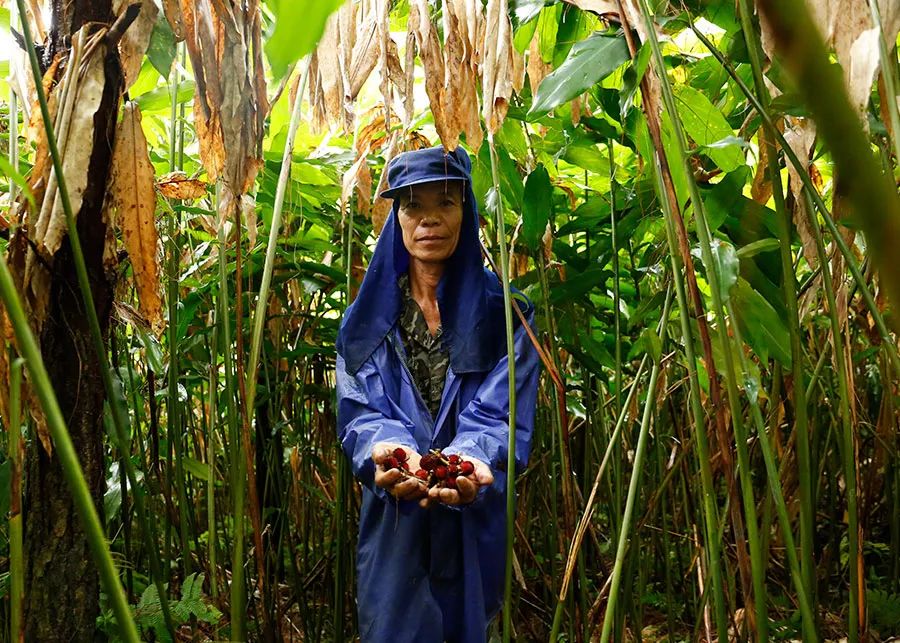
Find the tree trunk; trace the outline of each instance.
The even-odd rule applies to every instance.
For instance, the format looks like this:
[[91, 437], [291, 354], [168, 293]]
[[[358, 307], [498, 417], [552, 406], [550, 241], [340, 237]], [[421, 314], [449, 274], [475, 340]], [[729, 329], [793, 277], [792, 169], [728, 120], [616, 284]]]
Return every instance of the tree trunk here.
[[[93, 641], [99, 609], [100, 580], [57, 457], [46, 453], [39, 440], [32, 440], [27, 459], [27, 493], [25, 507], [25, 585], [28, 597], [24, 607], [25, 639], [29, 641]], [[41, 351], [95, 504], [101, 513], [105, 474], [103, 440], [103, 406], [105, 396], [97, 357], [93, 347], [68, 239], [54, 257], [51, 274], [49, 311], [40, 334]], [[105, 85], [101, 105], [94, 119], [94, 146], [89, 165], [89, 179], [77, 225], [99, 318], [105, 335], [112, 303], [112, 285], [107, 281], [102, 262], [106, 231], [102, 213], [123, 79], [116, 49], [112, 48], [105, 61]], [[64, 51], [71, 36], [86, 23], [110, 24], [113, 18], [110, 0], [53, 0], [50, 52]]]

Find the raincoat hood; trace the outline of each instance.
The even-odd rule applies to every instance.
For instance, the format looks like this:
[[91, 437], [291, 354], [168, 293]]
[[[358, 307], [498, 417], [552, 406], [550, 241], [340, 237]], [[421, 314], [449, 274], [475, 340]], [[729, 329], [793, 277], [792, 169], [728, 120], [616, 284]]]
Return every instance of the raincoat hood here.
[[460, 148], [448, 153], [442, 146], [400, 154], [388, 164], [388, 188], [382, 195], [394, 199], [392, 210], [385, 223], [356, 299], [344, 314], [336, 348], [345, 361], [348, 372], [355, 374], [396, 324], [402, 305], [398, 278], [408, 271], [410, 258], [402, 239], [402, 231], [398, 223], [399, 197], [405, 187], [434, 181], [451, 180], [463, 182], [463, 215], [458, 246], [446, 262], [444, 273], [437, 291], [444, 345], [450, 352], [450, 367], [458, 374], [489, 371], [505, 353], [503, 293], [497, 276], [484, 268], [479, 237], [479, 217], [471, 179], [471, 162], [467, 153]]

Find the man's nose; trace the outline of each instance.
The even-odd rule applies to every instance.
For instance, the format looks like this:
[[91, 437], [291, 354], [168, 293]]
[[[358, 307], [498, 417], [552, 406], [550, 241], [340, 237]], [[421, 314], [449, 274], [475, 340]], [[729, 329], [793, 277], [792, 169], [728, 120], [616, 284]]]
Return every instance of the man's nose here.
[[432, 212], [428, 212], [423, 216], [422, 221], [422, 225], [428, 227], [432, 227], [436, 226], [440, 224], [440, 218], [437, 214]]

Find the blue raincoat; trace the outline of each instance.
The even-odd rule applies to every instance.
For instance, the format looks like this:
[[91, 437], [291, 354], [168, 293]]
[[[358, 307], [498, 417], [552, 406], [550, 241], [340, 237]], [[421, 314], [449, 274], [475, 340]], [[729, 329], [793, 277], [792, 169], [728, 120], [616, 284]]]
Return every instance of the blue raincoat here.
[[[458, 248], [448, 260], [437, 292], [444, 340], [451, 357], [438, 416], [432, 417], [408, 371], [397, 324], [402, 302], [397, 280], [408, 269], [409, 259], [397, 220], [398, 200], [386, 222], [357, 298], [344, 315], [338, 339], [337, 380], [339, 438], [355, 475], [363, 485], [357, 558], [359, 627], [362, 642], [477, 643], [486, 640], [487, 625], [501, 607], [505, 554], [505, 501], [509, 398], [502, 289], [496, 276], [483, 268], [478, 232], [477, 208], [471, 186], [469, 157], [461, 148], [446, 155], [441, 147], [398, 155], [388, 167], [389, 197], [395, 197], [405, 186], [437, 180], [464, 180], [464, 213]], [[474, 502], [464, 507], [435, 506], [422, 510], [415, 501], [398, 501], [374, 484], [373, 446], [380, 441], [398, 443], [423, 454], [433, 448], [476, 458], [491, 466], [495, 483], [480, 490]], [[525, 467], [530, 450], [538, 379], [538, 357], [525, 332], [514, 315], [517, 406], [516, 469]], [[534, 312], [529, 303], [525, 313], [530, 322]]]

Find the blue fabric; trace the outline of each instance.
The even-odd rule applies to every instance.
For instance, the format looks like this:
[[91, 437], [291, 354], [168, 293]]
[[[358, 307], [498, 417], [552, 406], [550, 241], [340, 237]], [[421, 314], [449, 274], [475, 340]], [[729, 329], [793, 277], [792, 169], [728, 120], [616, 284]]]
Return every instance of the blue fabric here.
[[[392, 214], [383, 231], [355, 304], [348, 309], [340, 330], [336, 371], [339, 438], [354, 474], [363, 485], [357, 558], [359, 632], [363, 643], [440, 643], [444, 641], [471, 643], [485, 642], [487, 625], [501, 606], [505, 560], [506, 468], [509, 427], [508, 365], [503, 328], [502, 294], [496, 276], [482, 268], [474, 197], [467, 185], [464, 227], [458, 246], [438, 290], [443, 328], [451, 334], [451, 361], [438, 414], [433, 418], [413, 383], [405, 362], [397, 321], [401, 302], [396, 280], [408, 268], [408, 258]], [[478, 459], [490, 465], [495, 479], [491, 486], [481, 489], [474, 503], [459, 509], [440, 505], [424, 510], [416, 502], [398, 501], [374, 484], [373, 446], [379, 442], [395, 442], [423, 454], [433, 447]], [[515, 361], [517, 401], [516, 467], [523, 470], [530, 454], [539, 370], [538, 356], [521, 324], [515, 330]], [[394, 187], [422, 176], [411, 169], [399, 169]], [[468, 171], [468, 158], [463, 151], [456, 157]], [[499, 311], [491, 300], [500, 291]], [[531, 324], [531, 307], [526, 312]]]
[[[444, 275], [438, 287], [438, 304], [441, 315], [444, 345], [449, 350], [451, 367], [458, 373], [488, 372], [505, 351], [504, 307], [502, 289], [496, 276], [484, 270], [479, 237], [479, 216], [470, 178], [471, 162], [467, 153], [461, 148], [446, 154], [441, 146], [399, 154], [391, 161], [387, 169], [391, 188], [385, 193], [391, 197], [411, 185], [438, 180], [465, 180], [460, 238], [454, 254], [448, 259]], [[348, 372], [355, 373], [392, 329], [401, 311], [401, 294], [396, 280], [409, 269], [409, 255], [402, 241], [402, 231], [397, 221], [399, 200], [395, 199], [355, 301], [346, 311], [338, 336], [337, 349], [345, 358]]]

